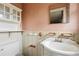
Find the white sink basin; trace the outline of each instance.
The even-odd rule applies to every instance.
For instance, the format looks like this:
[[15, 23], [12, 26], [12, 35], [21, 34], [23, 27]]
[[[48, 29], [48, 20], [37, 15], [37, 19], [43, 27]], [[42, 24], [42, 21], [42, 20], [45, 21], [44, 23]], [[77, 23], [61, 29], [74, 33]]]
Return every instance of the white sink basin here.
[[[54, 40], [47, 39], [41, 42], [41, 43], [44, 47], [48, 48], [49, 50], [57, 52], [57, 53], [65, 54], [65, 55], [76, 55], [76, 54], [79, 54], [79, 46], [77, 44], [72, 43], [72, 42], [70, 43], [69, 42], [67, 43], [67, 42], [55, 42]], [[72, 43], [72, 44], [71, 43]]]

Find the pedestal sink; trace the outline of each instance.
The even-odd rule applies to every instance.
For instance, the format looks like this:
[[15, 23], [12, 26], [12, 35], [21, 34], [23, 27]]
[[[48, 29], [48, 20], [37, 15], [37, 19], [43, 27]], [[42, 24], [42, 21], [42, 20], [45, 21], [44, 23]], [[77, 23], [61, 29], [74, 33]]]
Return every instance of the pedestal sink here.
[[65, 41], [67, 40], [61, 42], [57, 42], [53, 40], [53, 38], [50, 39], [48, 38], [41, 42], [41, 43], [43, 46], [51, 51], [53, 51], [57, 53], [68, 55], [78, 55], [79, 53], [79, 48], [78, 44], [77, 44], [73, 41], [71, 40], [67, 41], [69, 40]]

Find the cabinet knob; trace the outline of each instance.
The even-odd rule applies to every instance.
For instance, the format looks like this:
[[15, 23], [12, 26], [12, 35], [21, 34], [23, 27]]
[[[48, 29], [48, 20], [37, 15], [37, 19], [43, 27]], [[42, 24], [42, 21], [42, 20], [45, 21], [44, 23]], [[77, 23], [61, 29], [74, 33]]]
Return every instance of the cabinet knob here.
[[29, 47], [37, 48], [36, 47], [35, 45], [29, 45]]
[[1, 49], [2, 52], [4, 49]]

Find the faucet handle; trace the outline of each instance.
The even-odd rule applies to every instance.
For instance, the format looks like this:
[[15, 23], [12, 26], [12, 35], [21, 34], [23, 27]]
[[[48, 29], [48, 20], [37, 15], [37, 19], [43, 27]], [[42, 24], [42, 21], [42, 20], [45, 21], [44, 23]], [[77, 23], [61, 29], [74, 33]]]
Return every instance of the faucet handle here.
[[63, 38], [64, 36], [64, 34], [62, 33], [57, 37], [59, 38]]
[[41, 38], [42, 34], [40, 31], [38, 34]]
[[64, 39], [63, 38], [74, 40], [73, 39], [73, 34], [71, 33], [61, 33], [60, 38]]
[[46, 35], [51, 35], [52, 36], [56, 35], [55, 31], [54, 33], [50, 32]]
[[64, 34], [62, 32], [60, 36], [62, 36], [63, 38]]

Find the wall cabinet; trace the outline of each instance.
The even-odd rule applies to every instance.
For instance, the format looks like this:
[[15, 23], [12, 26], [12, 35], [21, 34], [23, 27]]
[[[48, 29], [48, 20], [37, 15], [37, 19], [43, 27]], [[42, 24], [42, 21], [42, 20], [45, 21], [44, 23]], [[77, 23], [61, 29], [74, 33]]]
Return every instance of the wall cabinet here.
[[22, 30], [21, 17], [22, 9], [19, 8], [11, 4], [7, 3], [0, 3], [0, 31], [21, 31]]
[[21, 22], [21, 11], [23, 11], [19, 8], [18, 8], [15, 6], [11, 4], [6, 3], [2, 3], [2, 5], [0, 2], [0, 20], [5, 21], [16, 22], [17, 23]]
[[13, 56], [22, 55], [22, 32], [1, 32], [0, 35], [0, 56]]

